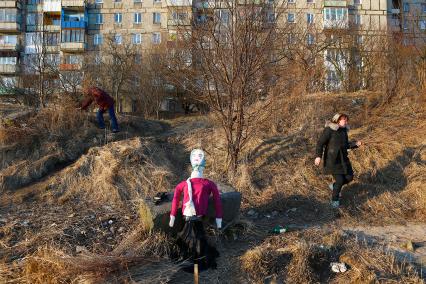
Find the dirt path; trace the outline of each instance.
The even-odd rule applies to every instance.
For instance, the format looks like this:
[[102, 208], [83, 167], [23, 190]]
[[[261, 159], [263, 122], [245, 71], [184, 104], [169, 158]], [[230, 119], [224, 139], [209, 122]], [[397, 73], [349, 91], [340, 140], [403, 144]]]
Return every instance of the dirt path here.
[[344, 231], [353, 235], [359, 239], [367, 242], [373, 245], [383, 246], [383, 248], [395, 254], [400, 259], [416, 263], [422, 267], [422, 273], [423, 277], [426, 277], [426, 224], [422, 223], [414, 224], [410, 223], [405, 225], [372, 226], [365, 226], [345, 227]]

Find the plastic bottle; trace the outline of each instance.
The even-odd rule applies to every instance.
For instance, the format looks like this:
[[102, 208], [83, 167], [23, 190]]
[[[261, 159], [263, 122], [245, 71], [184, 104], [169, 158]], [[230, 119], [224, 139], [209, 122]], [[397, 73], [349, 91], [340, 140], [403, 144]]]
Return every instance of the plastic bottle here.
[[275, 226], [272, 230], [271, 233], [276, 234], [278, 234], [285, 233], [287, 230], [288, 229], [280, 225]]

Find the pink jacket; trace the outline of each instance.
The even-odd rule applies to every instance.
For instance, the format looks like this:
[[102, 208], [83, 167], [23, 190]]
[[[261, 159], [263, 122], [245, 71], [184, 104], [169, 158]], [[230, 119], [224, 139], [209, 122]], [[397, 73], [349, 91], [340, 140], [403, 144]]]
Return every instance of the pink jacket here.
[[[222, 206], [220, 197], [219, 192], [215, 183], [207, 179], [201, 178], [192, 178], [191, 180], [193, 197], [192, 198], [195, 208], [197, 216], [203, 216], [207, 214], [209, 196], [212, 193], [215, 207], [216, 218], [222, 218], [223, 214], [222, 210]], [[182, 211], [184, 213], [185, 205], [189, 200], [186, 180], [180, 183], [176, 186], [172, 203], [171, 216], [176, 216], [182, 192], [184, 193], [183, 200]]]

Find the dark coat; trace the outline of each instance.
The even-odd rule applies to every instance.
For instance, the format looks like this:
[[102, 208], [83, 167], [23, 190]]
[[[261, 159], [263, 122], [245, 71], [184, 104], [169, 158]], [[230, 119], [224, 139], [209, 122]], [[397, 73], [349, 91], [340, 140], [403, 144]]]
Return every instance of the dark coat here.
[[349, 142], [348, 137], [348, 128], [340, 128], [337, 124], [333, 123], [327, 123], [325, 128], [317, 143], [316, 152], [317, 157], [323, 157], [323, 162], [326, 175], [327, 174], [338, 174], [353, 175], [353, 171], [348, 155], [348, 149], [353, 149], [358, 147], [355, 142]]
[[92, 87], [88, 89], [87, 94], [89, 97], [88, 99], [84, 101], [82, 105], [82, 109], [87, 109], [88, 105], [89, 106], [94, 100], [101, 110], [106, 110], [108, 109], [114, 105], [114, 99], [101, 89], [96, 87]]

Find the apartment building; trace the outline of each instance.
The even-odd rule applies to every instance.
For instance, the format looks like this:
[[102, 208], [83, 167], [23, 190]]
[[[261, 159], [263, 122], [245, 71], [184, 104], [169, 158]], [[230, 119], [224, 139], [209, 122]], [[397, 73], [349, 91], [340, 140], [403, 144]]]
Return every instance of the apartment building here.
[[[356, 42], [362, 44], [366, 36], [378, 35], [388, 33], [394, 34], [394, 37], [400, 40], [407, 45], [426, 46], [426, 0], [326, 0], [322, 1], [316, 0], [287, 0], [277, 5], [277, 12], [279, 25], [284, 26], [292, 25], [301, 27], [306, 34], [306, 44], [314, 44], [317, 36], [324, 36], [333, 37], [333, 34], [350, 31], [352, 35], [356, 37]], [[327, 49], [324, 53], [324, 62], [326, 69], [326, 85], [332, 89], [341, 87], [341, 83], [337, 74], [339, 69], [340, 73], [346, 73], [343, 59], [334, 49]], [[362, 58], [355, 55], [358, 59], [360, 67], [362, 64]], [[288, 39], [291, 43], [291, 33]], [[332, 57], [334, 62], [329, 62]]]
[[[22, 39], [21, 35], [23, 30], [22, 21], [22, 12], [23, 6], [21, 1], [16, 1], [4, 0], [0, 2], [0, 75], [5, 86], [14, 86], [18, 81], [17, 74], [18, 76], [20, 70], [19, 65], [19, 59], [20, 55], [19, 53], [22, 43]], [[5, 93], [5, 89], [1, 88], [0, 93], [1, 94]]]
[[[153, 47], [163, 48], [173, 46], [179, 26], [186, 26], [190, 29], [192, 24], [206, 21], [211, 11], [212, 4], [219, 2], [212, 0], [0, 0], [0, 75], [4, 85], [11, 86], [20, 84], [18, 75], [22, 72], [31, 72], [30, 63], [42, 51], [50, 61], [52, 66], [57, 66], [62, 73], [81, 68], [84, 53], [99, 53], [108, 38], [112, 38], [117, 45], [126, 42], [136, 46], [142, 52]], [[277, 20], [279, 25], [302, 24], [308, 31], [306, 37], [307, 43], [314, 44], [318, 33], [331, 34], [336, 30], [345, 29], [356, 30], [359, 34], [359, 41], [363, 41], [363, 33], [374, 31], [391, 31], [406, 44], [424, 45], [426, 36], [426, 0], [270, 0], [277, 9], [269, 12], [268, 19], [272, 21]], [[225, 21], [229, 16], [225, 8], [217, 12]], [[329, 79], [333, 81], [334, 75], [331, 65], [328, 74]], [[316, 29], [316, 33], [309, 34], [310, 29]], [[4, 92], [4, 87], [0, 92]]]

